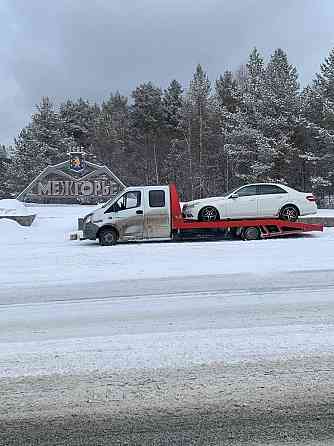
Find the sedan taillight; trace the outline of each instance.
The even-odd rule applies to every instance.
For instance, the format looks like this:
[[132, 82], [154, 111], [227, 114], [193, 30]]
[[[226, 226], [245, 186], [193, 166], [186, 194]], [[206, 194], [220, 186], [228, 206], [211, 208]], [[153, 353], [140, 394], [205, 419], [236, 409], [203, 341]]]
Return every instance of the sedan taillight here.
[[307, 194], [306, 199], [311, 202], [315, 202], [316, 201], [316, 197], [312, 194], [313, 195], [308, 195]]

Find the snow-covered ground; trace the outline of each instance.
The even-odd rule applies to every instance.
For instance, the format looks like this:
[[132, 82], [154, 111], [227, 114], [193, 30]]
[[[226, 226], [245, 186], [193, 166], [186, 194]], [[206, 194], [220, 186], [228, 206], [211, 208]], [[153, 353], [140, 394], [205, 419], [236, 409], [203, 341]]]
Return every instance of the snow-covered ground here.
[[318, 209], [318, 211], [315, 217], [334, 217], [334, 209]]
[[27, 207], [21, 202], [15, 199], [4, 199], [0, 200], [0, 216], [25, 216], [34, 214], [34, 210], [31, 208]]
[[66, 235], [77, 228], [77, 218], [88, 213], [92, 208], [88, 206], [53, 206], [29, 207], [38, 216], [31, 227], [25, 228], [12, 221], [0, 219], [0, 281], [2, 288], [9, 287], [16, 289], [28, 286], [79, 284], [106, 281], [114, 281], [146, 278], [181, 277], [204, 275], [225, 274], [264, 273], [282, 271], [321, 270], [334, 266], [334, 229], [328, 228], [322, 233], [313, 233], [297, 238], [264, 240], [251, 242], [234, 241], [173, 243], [142, 243], [122, 244], [111, 247], [100, 247], [97, 243], [90, 241], [69, 241]]

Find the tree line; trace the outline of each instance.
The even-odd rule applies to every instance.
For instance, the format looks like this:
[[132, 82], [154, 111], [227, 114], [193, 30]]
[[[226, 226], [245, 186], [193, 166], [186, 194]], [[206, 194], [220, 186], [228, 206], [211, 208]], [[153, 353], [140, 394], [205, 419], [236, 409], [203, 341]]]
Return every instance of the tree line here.
[[184, 89], [176, 79], [164, 90], [150, 82], [141, 84], [132, 92], [130, 100], [117, 91], [100, 104], [93, 104], [84, 99], [69, 100], [55, 107], [47, 96], [42, 99], [29, 123], [15, 139], [14, 154], [10, 163], [0, 158], [0, 196], [13, 196], [19, 192], [47, 165], [63, 161], [69, 151], [84, 150], [91, 160], [105, 164], [128, 185], [157, 184], [175, 181], [184, 200], [223, 193], [243, 183], [263, 181], [279, 182], [304, 191], [313, 191], [325, 203], [333, 194], [334, 180], [334, 49], [321, 65], [311, 84], [301, 90], [296, 67], [289, 63], [287, 55], [282, 49], [276, 49], [266, 64], [256, 47], [249, 56], [247, 63], [236, 72], [227, 71], [212, 83], [201, 65], [197, 66], [188, 87]]

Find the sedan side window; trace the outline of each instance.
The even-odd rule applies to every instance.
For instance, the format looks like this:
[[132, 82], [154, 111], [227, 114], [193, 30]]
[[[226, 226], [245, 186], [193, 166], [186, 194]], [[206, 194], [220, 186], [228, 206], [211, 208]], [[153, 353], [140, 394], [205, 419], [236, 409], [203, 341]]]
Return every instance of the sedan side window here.
[[119, 200], [112, 205], [106, 212], [107, 213], [113, 212], [117, 212], [128, 209], [139, 207], [141, 204], [141, 192], [139, 191], [129, 191], [119, 198]]
[[243, 197], [248, 196], [257, 195], [257, 186], [255, 185], [249, 185], [251, 186], [246, 186], [234, 192], [236, 193], [240, 196], [238, 197]]
[[260, 195], [273, 194], [279, 194], [286, 193], [288, 192], [278, 186], [274, 185], [260, 185], [259, 188], [260, 189], [259, 192]]

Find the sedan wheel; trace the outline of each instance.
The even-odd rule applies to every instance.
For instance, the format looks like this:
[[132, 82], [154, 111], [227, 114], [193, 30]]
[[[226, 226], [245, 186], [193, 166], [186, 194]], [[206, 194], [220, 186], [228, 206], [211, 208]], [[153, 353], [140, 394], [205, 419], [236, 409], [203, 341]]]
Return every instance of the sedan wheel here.
[[201, 211], [199, 213], [198, 219], [201, 221], [214, 221], [219, 220], [219, 215], [218, 211], [215, 207], [209, 206], [202, 208]]
[[283, 220], [294, 222], [297, 221], [299, 215], [299, 211], [298, 210], [295, 206], [291, 205], [288, 205], [288, 206], [283, 207], [281, 211], [280, 210], [279, 218]]

